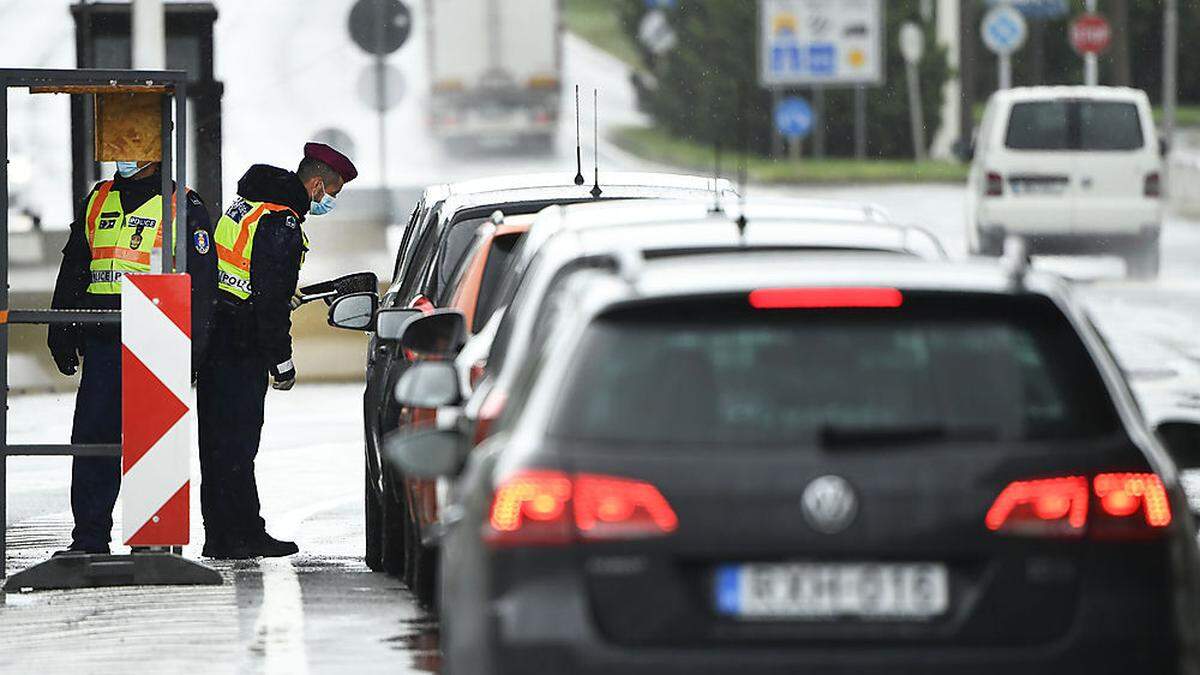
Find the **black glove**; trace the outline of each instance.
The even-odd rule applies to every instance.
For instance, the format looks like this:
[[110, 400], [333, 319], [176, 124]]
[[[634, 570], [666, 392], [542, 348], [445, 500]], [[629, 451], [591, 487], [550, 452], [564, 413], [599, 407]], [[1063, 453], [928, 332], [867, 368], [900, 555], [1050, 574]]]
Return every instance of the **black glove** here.
[[76, 324], [58, 324], [49, 326], [47, 343], [54, 361], [58, 369], [62, 374], [70, 376], [75, 374], [80, 363], [79, 356], [82, 345], [82, 337], [80, 327]]
[[288, 360], [270, 368], [270, 373], [273, 379], [272, 388], [284, 391], [290, 390], [294, 386], [295, 382], [296, 372], [292, 360]]

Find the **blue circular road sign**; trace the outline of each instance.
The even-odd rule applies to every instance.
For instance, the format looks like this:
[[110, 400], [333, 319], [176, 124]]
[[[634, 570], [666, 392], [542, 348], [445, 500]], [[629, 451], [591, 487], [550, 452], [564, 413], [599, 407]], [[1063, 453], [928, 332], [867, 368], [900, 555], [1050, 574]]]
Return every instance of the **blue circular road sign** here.
[[775, 125], [780, 134], [792, 137], [806, 137], [810, 132], [814, 122], [814, 117], [812, 109], [806, 100], [800, 97], [787, 97], [779, 101], [774, 110], [774, 117]]

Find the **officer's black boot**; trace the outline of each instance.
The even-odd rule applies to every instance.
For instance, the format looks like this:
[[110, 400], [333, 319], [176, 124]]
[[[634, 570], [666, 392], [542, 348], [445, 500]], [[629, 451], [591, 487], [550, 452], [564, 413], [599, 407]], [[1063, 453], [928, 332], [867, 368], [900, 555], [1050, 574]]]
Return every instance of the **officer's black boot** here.
[[281, 557], [296, 554], [299, 550], [297, 545], [293, 542], [278, 540], [272, 537], [264, 531], [257, 540], [250, 545], [250, 548], [255, 551], [256, 555], [264, 557]]

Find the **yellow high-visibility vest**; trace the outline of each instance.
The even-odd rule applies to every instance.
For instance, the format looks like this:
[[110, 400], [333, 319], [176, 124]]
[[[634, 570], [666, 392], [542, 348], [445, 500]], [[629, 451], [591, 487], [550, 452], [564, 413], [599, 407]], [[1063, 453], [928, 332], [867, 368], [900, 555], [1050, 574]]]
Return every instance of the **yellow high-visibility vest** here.
[[85, 210], [86, 237], [91, 253], [89, 293], [100, 295], [120, 294], [120, 279], [127, 273], [147, 273], [152, 271], [152, 253], [162, 245], [162, 195], [156, 195], [128, 214], [124, 213], [119, 191], [113, 189], [113, 181], [104, 181], [89, 197]]
[[[267, 202], [251, 201], [238, 197], [219, 220], [213, 237], [218, 257], [218, 287], [242, 300], [248, 299], [252, 291], [250, 279], [250, 266], [253, 249], [254, 236], [260, 219], [270, 213], [286, 211], [298, 218], [294, 210], [286, 206]], [[308, 247], [308, 238], [301, 232], [305, 252]], [[304, 256], [303, 252], [300, 260], [303, 265]]]

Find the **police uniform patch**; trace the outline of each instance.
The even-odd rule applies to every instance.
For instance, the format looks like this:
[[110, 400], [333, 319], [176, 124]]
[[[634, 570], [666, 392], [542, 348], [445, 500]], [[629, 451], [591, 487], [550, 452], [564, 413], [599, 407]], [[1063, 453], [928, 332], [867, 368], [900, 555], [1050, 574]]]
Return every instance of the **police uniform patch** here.
[[294, 216], [290, 215], [286, 215], [285, 224], [288, 228], [295, 229], [299, 226]]
[[201, 255], [207, 254], [210, 249], [210, 238], [208, 232], [204, 230], [197, 230], [194, 234], [194, 244], [196, 252]]

